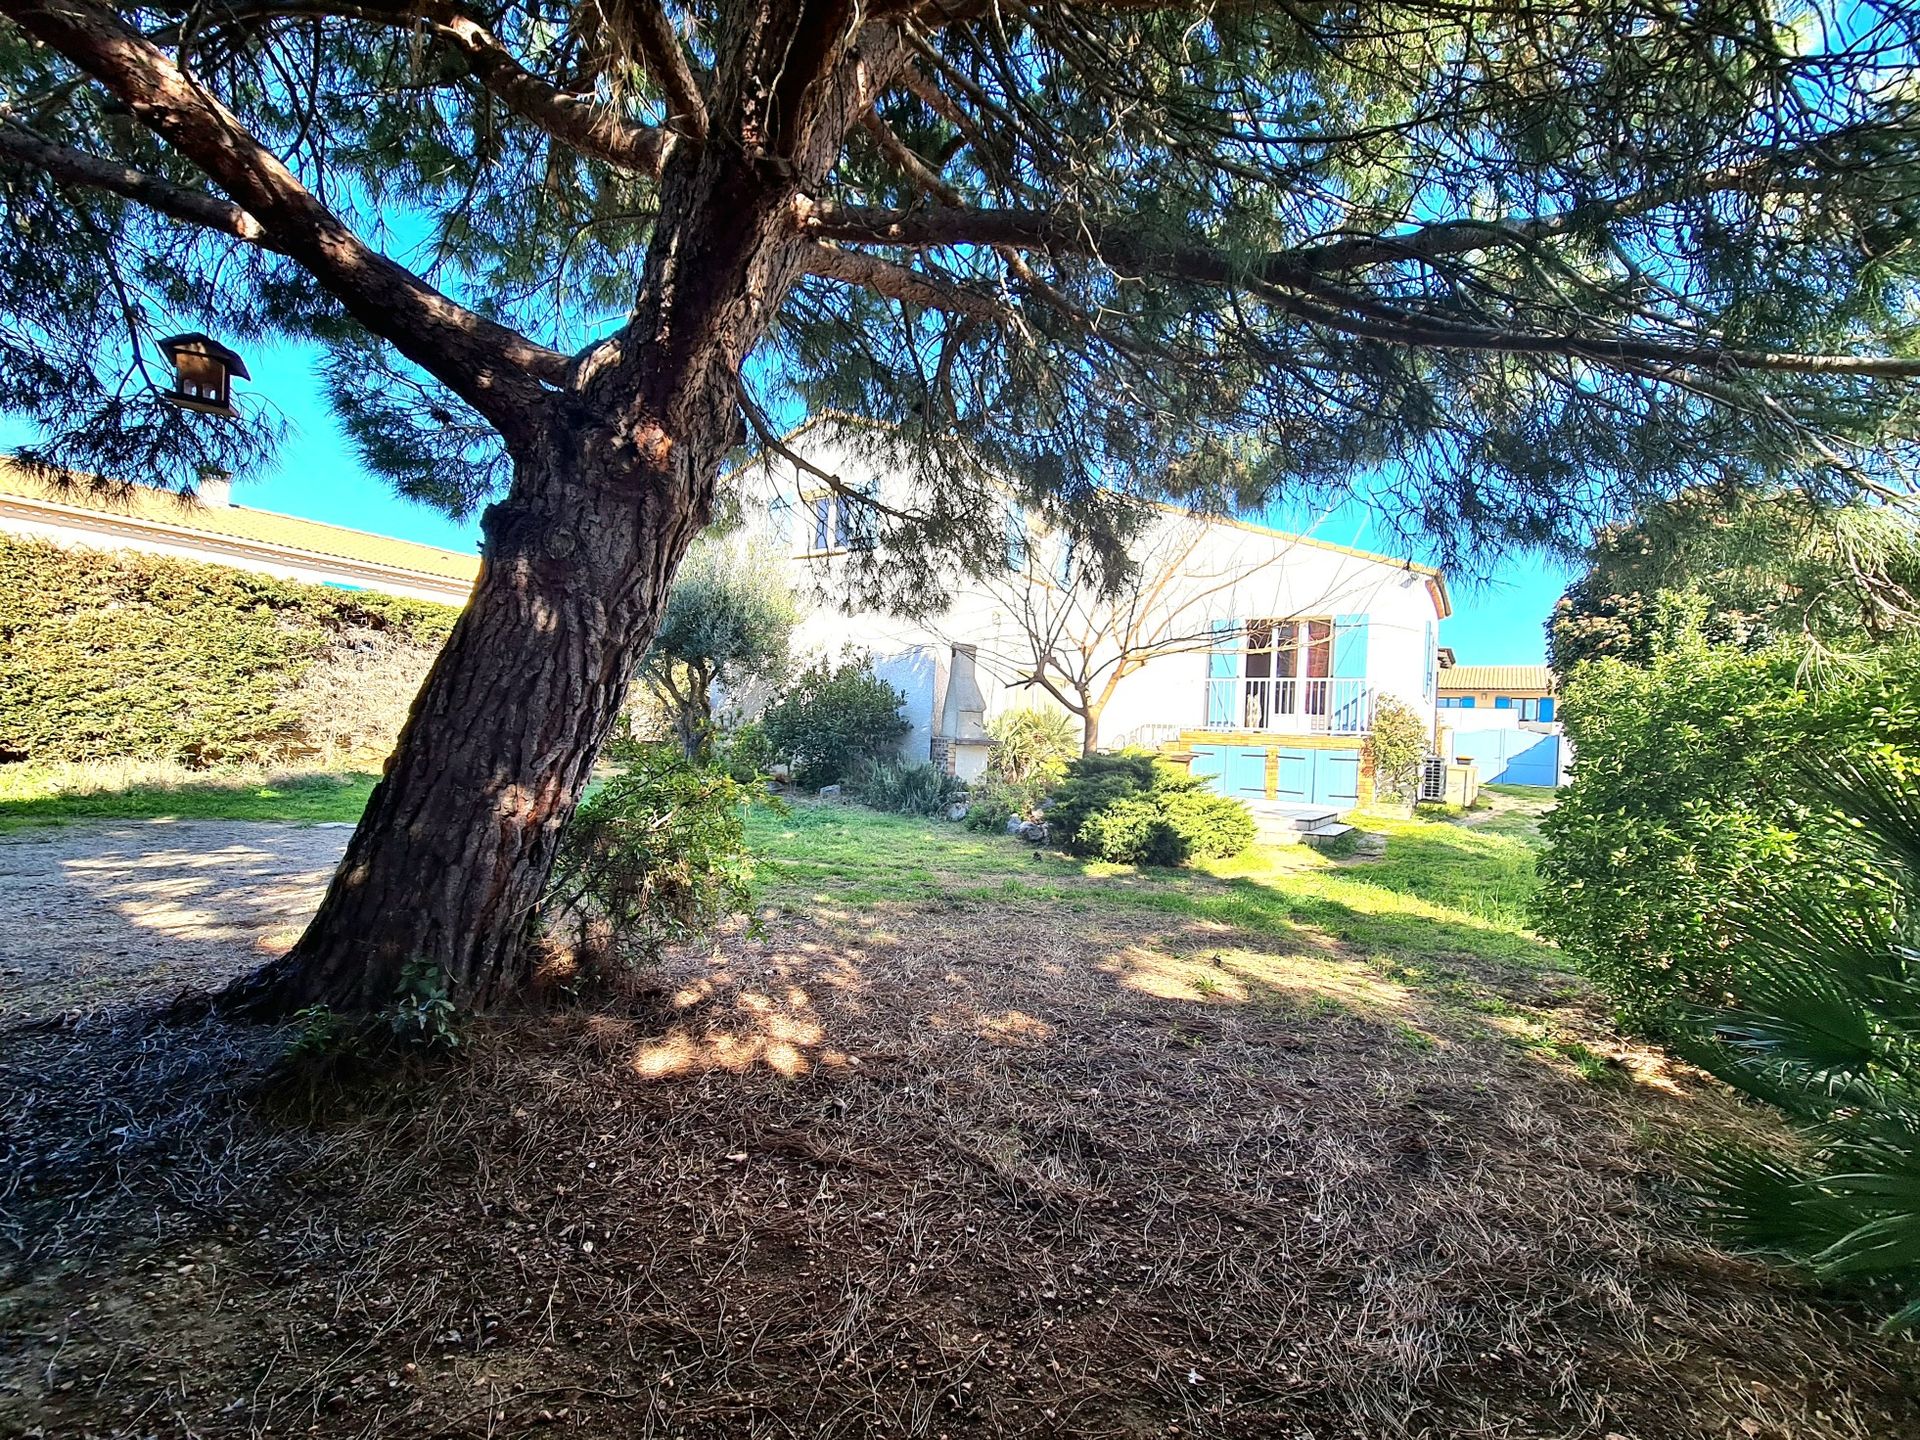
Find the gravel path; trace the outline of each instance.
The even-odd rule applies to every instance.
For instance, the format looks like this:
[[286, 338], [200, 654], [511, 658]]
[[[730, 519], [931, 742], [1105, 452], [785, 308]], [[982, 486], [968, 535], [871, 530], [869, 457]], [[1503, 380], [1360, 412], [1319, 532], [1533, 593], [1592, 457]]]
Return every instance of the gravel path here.
[[223, 821], [121, 821], [32, 828], [0, 836], [0, 1019], [15, 1021], [165, 997], [184, 989], [212, 987], [288, 946], [314, 909], [350, 834], [351, 826]]

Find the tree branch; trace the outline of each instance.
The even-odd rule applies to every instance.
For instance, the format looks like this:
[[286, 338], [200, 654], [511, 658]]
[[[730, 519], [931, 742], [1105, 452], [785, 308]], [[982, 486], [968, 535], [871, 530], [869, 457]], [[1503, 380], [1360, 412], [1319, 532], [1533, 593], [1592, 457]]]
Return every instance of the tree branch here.
[[947, 312], [993, 321], [1008, 320], [1010, 310], [995, 295], [928, 275], [863, 252], [819, 244], [810, 250], [802, 263], [808, 274], [861, 286], [890, 298]]
[[221, 198], [155, 177], [141, 170], [48, 141], [19, 126], [0, 122], [0, 155], [22, 166], [43, 171], [61, 183], [110, 192], [174, 219], [270, 250], [277, 248], [263, 227], [243, 208]]
[[308, 190], [224, 105], [186, 76], [172, 60], [97, 0], [0, 0], [0, 9], [37, 40], [62, 54], [126, 104], [136, 118], [220, 185], [259, 225], [277, 250], [306, 268], [359, 322], [444, 383], [509, 437], [524, 432], [545, 403], [541, 380], [562, 381], [567, 358], [461, 306], [409, 271], [370, 248]]
[[677, 35], [657, 0], [630, 0], [625, 12], [634, 25], [633, 40], [648, 73], [662, 91], [668, 103], [668, 128], [697, 140], [705, 140], [709, 124], [706, 106]]
[[1772, 351], [1673, 343], [1635, 338], [1558, 335], [1471, 325], [1423, 316], [1332, 287], [1300, 260], [1311, 250], [1274, 252], [1250, 262], [1197, 246], [1162, 242], [1153, 236], [1027, 210], [942, 207], [907, 212], [815, 204], [803, 211], [802, 226], [817, 238], [906, 249], [982, 245], [1073, 255], [1132, 276], [1170, 278], [1225, 288], [1249, 286], [1289, 313], [1347, 334], [1398, 344], [1519, 354], [1548, 354], [1607, 362], [1667, 365], [1712, 371], [1749, 370], [1888, 378], [1920, 378], [1920, 359]]
[[[239, 6], [221, 17], [236, 20], [269, 20], [279, 18], [335, 18], [404, 29], [423, 27], [461, 55], [482, 85], [523, 120], [580, 152], [619, 168], [658, 176], [677, 137], [670, 131], [623, 120], [595, 95], [567, 93], [532, 72], [490, 30], [446, 0], [280, 0], [276, 3]], [[700, 105], [700, 133], [705, 134], [705, 111]], [[691, 99], [700, 104], [697, 88]]]

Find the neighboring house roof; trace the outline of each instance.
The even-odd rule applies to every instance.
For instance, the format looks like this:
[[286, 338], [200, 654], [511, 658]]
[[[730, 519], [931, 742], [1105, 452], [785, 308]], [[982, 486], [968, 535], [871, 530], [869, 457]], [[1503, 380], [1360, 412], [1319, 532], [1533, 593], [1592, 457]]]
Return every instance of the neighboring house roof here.
[[[1335, 543], [1231, 516], [1192, 511], [1166, 502], [1152, 501], [1156, 507], [1170, 514], [1187, 515], [1288, 541], [1343, 554], [1404, 570], [1423, 577], [1432, 596], [1438, 617], [1443, 620], [1452, 614], [1452, 604], [1443, 573], [1439, 569], [1414, 562], [1409, 559]], [[788, 445], [816, 426], [847, 426], [884, 431], [885, 426], [868, 418], [837, 411], [827, 411], [814, 414], [787, 433], [781, 442]]]
[[198, 534], [213, 543], [208, 558], [218, 563], [218, 542], [231, 542], [248, 548], [346, 562], [352, 566], [424, 576], [469, 587], [478, 570], [479, 556], [263, 510], [189, 500], [169, 491], [138, 485], [103, 487], [81, 477], [68, 484], [50, 483], [16, 462], [0, 457], [0, 499], [13, 498], [76, 517], [91, 514], [142, 529], [151, 527], [189, 541]]
[[1532, 691], [1547, 693], [1552, 690], [1551, 678], [1547, 667], [1534, 665], [1457, 665], [1440, 670], [1437, 683], [1440, 691], [1497, 691], [1522, 693]]

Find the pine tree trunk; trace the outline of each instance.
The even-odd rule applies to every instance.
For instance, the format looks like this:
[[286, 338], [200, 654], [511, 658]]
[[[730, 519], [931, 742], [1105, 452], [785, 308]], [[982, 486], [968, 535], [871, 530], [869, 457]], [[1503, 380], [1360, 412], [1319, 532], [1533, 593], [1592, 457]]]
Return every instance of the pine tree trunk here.
[[1089, 704], [1080, 712], [1083, 723], [1083, 735], [1082, 754], [1087, 755], [1095, 753], [1098, 747], [1100, 735], [1100, 725], [1103, 707]]
[[818, 16], [810, 6], [758, 6], [744, 46], [720, 67], [718, 111], [744, 115], [730, 142], [676, 148], [661, 178], [655, 225], [632, 319], [614, 340], [586, 351], [537, 414], [515, 428], [515, 477], [507, 498], [486, 512], [483, 564], [473, 597], [428, 678], [395, 752], [315, 918], [289, 955], [228, 991], [227, 1003], [270, 1014], [315, 1004], [360, 1011], [390, 1004], [410, 963], [439, 971], [458, 1005], [484, 1005], [514, 993], [526, 979], [525, 939], [561, 837], [660, 616], [685, 549], [708, 520], [722, 460], [743, 437], [738, 372], [798, 274], [807, 239], [795, 228], [796, 198], [823, 182], [846, 132], [908, 55], [890, 36], [837, 63], [853, 12], [830, 2]]
[[663, 609], [671, 577], [706, 516], [656, 477], [613, 474], [588, 443], [519, 464], [509, 497], [486, 513], [484, 564], [471, 601], [436, 662], [318, 913], [294, 949], [229, 995], [244, 1007], [282, 1013], [315, 1003], [350, 1010], [377, 1008], [393, 999], [410, 962], [435, 968], [462, 1004], [483, 1005], [517, 989], [525, 977], [525, 940], [559, 841]]

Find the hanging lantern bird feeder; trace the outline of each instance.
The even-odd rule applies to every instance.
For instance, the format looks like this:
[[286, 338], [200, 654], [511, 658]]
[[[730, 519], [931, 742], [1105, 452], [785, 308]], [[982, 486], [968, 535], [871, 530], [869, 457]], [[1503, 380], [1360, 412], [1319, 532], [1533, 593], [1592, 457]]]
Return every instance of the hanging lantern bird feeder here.
[[174, 389], [163, 393], [165, 398], [178, 406], [232, 418], [231, 377], [252, 378], [239, 354], [205, 334], [196, 332], [161, 339], [158, 346], [174, 368]]

